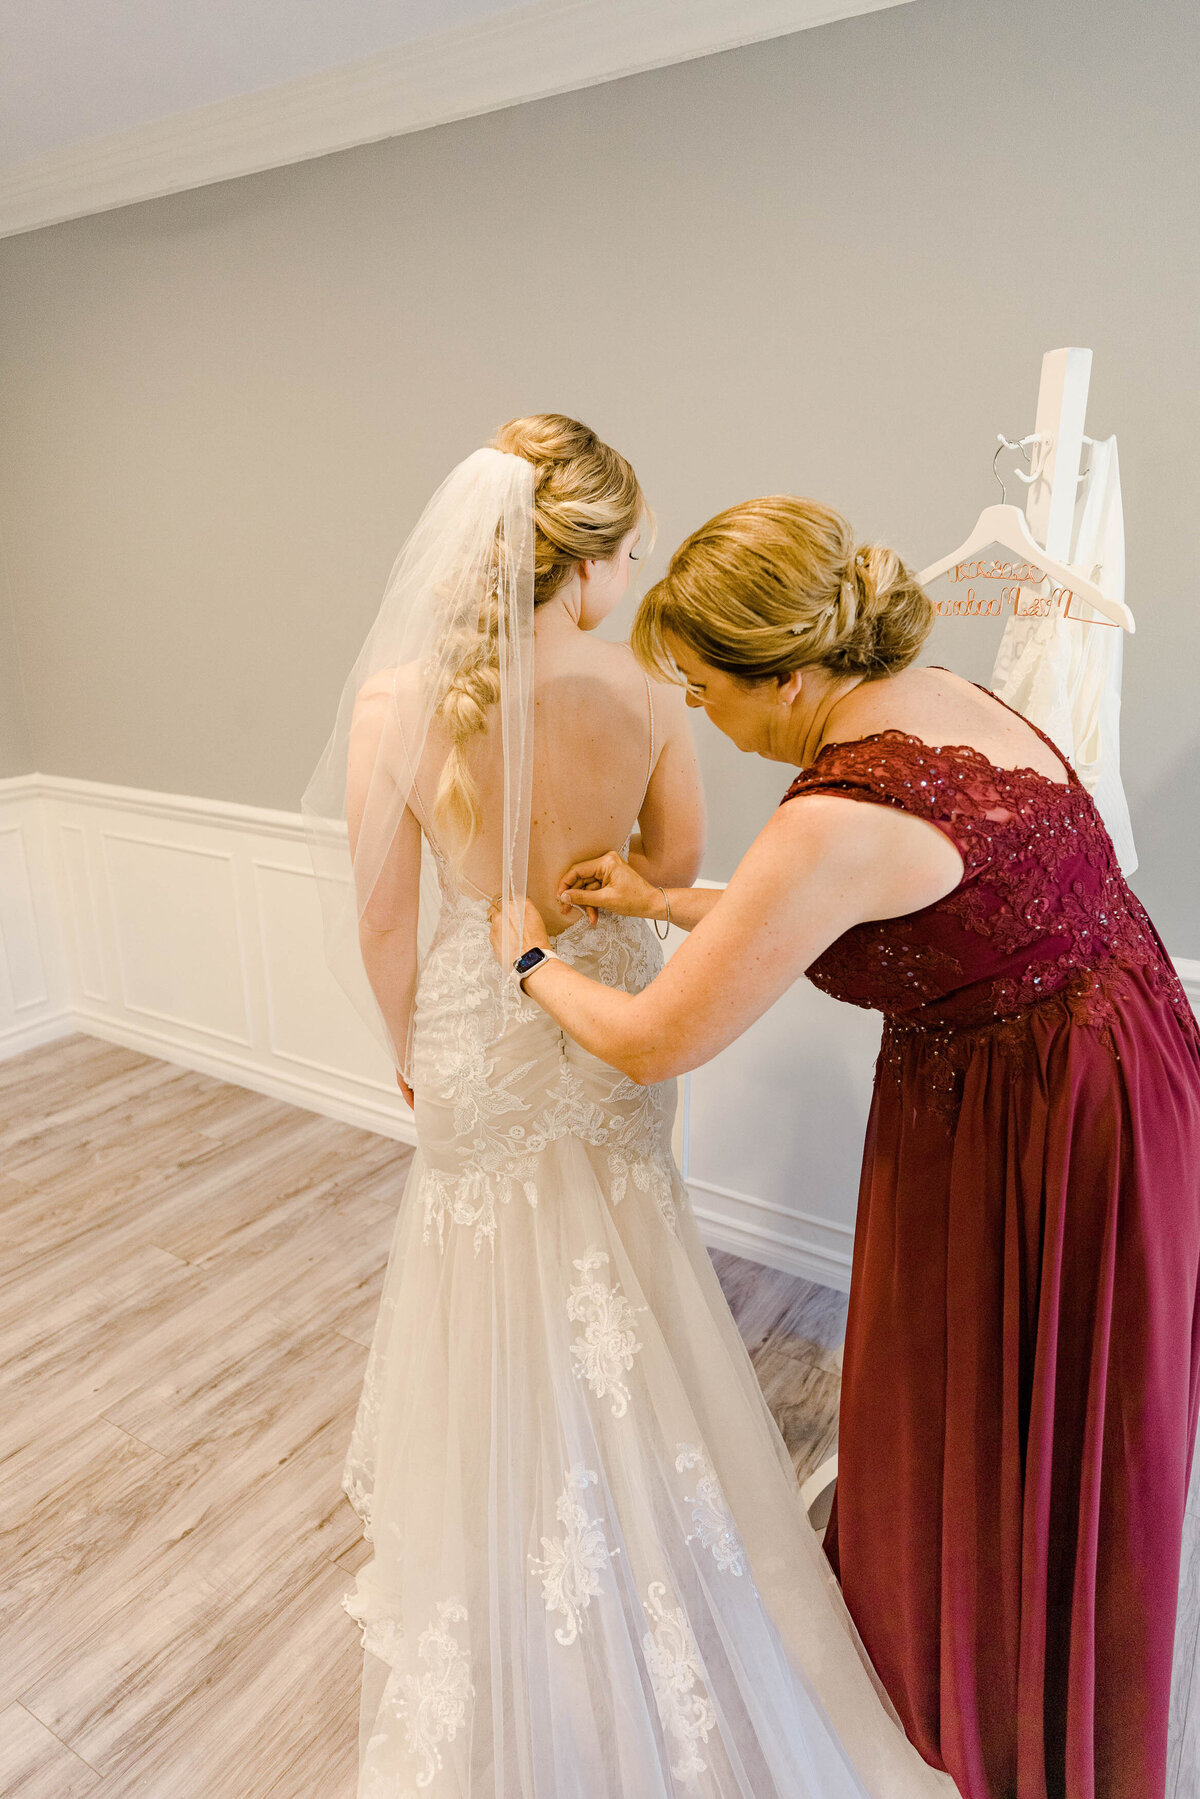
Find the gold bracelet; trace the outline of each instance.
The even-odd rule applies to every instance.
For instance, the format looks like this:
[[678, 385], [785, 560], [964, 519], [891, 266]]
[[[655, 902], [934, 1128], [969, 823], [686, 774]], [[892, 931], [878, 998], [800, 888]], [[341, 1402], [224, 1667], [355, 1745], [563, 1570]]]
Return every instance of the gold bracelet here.
[[669, 897], [665, 888], [660, 886], [659, 891], [663, 894], [666, 911], [665, 927], [660, 931], [658, 919], [652, 919], [656, 934], [661, 941], [666, 941], [669, 934], [671, 923], [671, 917]]

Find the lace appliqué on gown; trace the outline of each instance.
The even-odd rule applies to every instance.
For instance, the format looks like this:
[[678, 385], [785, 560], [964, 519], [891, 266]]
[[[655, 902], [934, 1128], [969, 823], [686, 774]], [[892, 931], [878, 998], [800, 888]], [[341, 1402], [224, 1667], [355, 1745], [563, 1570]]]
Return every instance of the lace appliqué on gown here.
[[585, 1611], [601, 1589], [601, 1575], [619, 1549], [608, 1549], [602, 1518], [589, 1516], [585, 1502], [589, 1487], [598, 1483], [598, 1474], [577, 1463], [566, 1471], [564, 1487], [556, 1504], [556, 1518], [565, 1527], [563, 1536], [542, 1538], [543, 1558], [530, 1558], [531, 1572], [541, 1580], [546, 1612], [561, 1612], [564, 1622], [553, 1631], [557, 1642], [567, 1647], [577, 1640]]
[[[447, 887], [438, 932], [422, 972], [413, 1065], [418, 1083], [431, 1087], [450, 1116], [452, 1141], [442, 1163], [427, 1157], [411, 1196], [423, 1219], [423, 1240], [445, 1251], [456, 1229], [469, 1233], [476, 1254], [493, 1249], [502, 1209], [515, 1198], [538, 1207], [538, 1158], [555, 1142], [572, 1137], [602, 1155], [610, 1205], [628, 1204], [630, 1195], [648, 1196], [666, 1227], [678, 1234], [674, 1168], [668, 1136], [673, 1084], [641, 1086], [608, 1069], [589, 1088], [567, 1056], [499, 1065], [495, 1046], [508, 1018], [518, 1025], [545, 1025], [545, 1014], [528, 998], [501, 1000], [501, 971], [491, 953], [485, 905]], [[639, 991], [662, 966], [660, 946], [642, 922], [602, 915], [598, 927], [564, 933], [558, 939], [559, 954], [568, 962], [589, 958], [589, 973], [599, 964], [608, 981], [626, 991]], [[342, 1487], [362, 1523], [364, 1538], [373, 1543], [374, 1451], [383, 1396], [377, 1344], [388, 1340], [393, 1306], [384, 1293], [342, 1476]], [[526, 1078], [534, 1103], [516, 1090]]]
[[[421, 976], [414, 1041], [414, 1082], [452, 1105], [456, 1142], [452, 1168], [427, 1167], [419, 1192], [424, 1214], [424, 1240], [445, 1249], [449, 1227], [470, 1229], [475, 1250], [494, 1245], [498, 1209], [518, 1197], [537, 1205], [536, 1159], [552, 1143], [570, 1136], [605, 1154], [614, 1205], [631, 1190], [651, 1196], [665, 1225], [675, 1230], [677, 1218], [666, 1124], [673, 1091], [669, 1083], [642, 1086], [613, 1071], [608, 1092], [588, 1094], [565, 1053], [560, 1056], [556, 1078], [535, 1107], [518, 1091], [537, 1066], [530, 1060], [500, 1069], [494, 1051], [506, 1019], [501, 987], [504, 976], [491, 954], [485, 907], [453, 891], [446, 894], [440, 927]], [[584, 953], [598, 962], [601, 980], [623, 991], [639, 992], [662, 967], [659, 947], [641, 922], [603, 914], [594, 928], [564, 932], [556, 941], [557, 952], [569, 965]], [[509, 1014], [518, 1023], [533, 1023], [543, 1016], [532, 1000], [508, 998]]]
[[625, 1416], [631, 1394], [622, 1374], [632, 1369], [636, 1353], [642, 1348], [635, 1331], [635, 1308], [616, 1284], [611, 1286], [593, 1271], [609, 1265], [609, 1254], [594, 1247], [572, 1265], [580, 1272], [581, 1280], [570, 1288], [567, 1300], [567, 1317], [585, 1324], [584, 1332], [572, 1340], [571, 1351], [577, 1376], [585, 1379], [597, 1398], [611, 1397], [611, 1412], [616, 1417]]
[[704, 1773], [708, 1765], [698, 1750], [716, 1726], [715, 1712], [701, 1683], [702, 1670], [686, 1616], [681, 1606], [668, 1607], [666, 1584], [656, 1580], [649, 1585], [643, 1607], [652, 1626], [643, 1638], [643, 1652], [661, 1722], [673, 1749], [672, 1771], [677, 1778], [686, 1779]]
[[376, 1618], [368, 1612], [360, 1596], [354, 1589], [342, 1596], [341, 1607], [360, 1626], [362, 1648], [393, 1667], [399, 1667], [402, 1658], [404, 1633], [399, 1623], [393, 1618]]
[[[369, 1618], [351, 1593], [342, 1600], [343, 1608], [361, 1625], [363, 1649], [387, 1663], [392, 1671], [384, 1692], [387, 1710], [402, 1721], [406, 1753], [413, 1764], [413, 1782], [407, 1793], [430, 1788], [443, 1764], [441, 1745], [454, 1740], [466, 1723], [469, 1704], [474, 1694], [467, 1652], [455, 1633], [456, 1626], [467, 1622], [468, 1610], [458, 1597], [449, 1597], [437, 1603], [435, 1620], [422, 1631], [416, 1642], [416, 1659], [421, 1665], [419, 1672], [406, 1666], [408, 1653], [405, 1635], [395, 1620]], [[388, 1799], [400, 1799], [395, 1777], [371, 1768], [371, 1751], [385, 1748], [389, 1739], [382, 1734], [369, 1742], [364, 1775], [365, 1794], [377, 1791]]]
[[703, 1448], [698, 1445], [678, 1444], [675, 1466], [677, 1471], [699, 1470], [694, 1493], [687, 1496], [687, 1503], [691, 1506], [694, 1529], [686, 1538], [687, 1543], [698, 1541], [710, 1551], [718, 1568], [739, 1576], [746, 1572], [746, 1560], [743, 1546], [716, 1475]]
[[362, 1525], [364, 1540], [373, 1543], [372, 1498], [375, 1481], [375, 1450], [383, 1386], [378, 1345], [385, 1339], [394, 1315], [394, 1302], [385, 1294], [382, 1299], [357, 1405], [355, 1420], [344, 1464], [341, 1486]]
[[441, 1742], [453, 1740], [466, 1721], [467, 1708], [473, 1692], [467, 1655], [455, 1636], [451, 1626], [467, 1620], [467, 1610], [458, 1600], [446, 1599], [437, 1606], [437, 1622], [423, 1631], [418, 1641], [418, 1656], [425, 1665], [424, 1673], [405, 1675], [403, 1685], [408, 1749], [417, 1761], [416, 1785], [420, 1789], [430, 1786], [442, 1765]]

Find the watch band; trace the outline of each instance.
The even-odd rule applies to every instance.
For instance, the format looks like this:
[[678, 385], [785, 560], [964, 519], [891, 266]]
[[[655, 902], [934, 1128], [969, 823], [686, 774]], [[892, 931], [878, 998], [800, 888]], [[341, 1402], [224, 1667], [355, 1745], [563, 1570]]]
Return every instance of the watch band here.
[[537, 945], [516, 958], [513, 964], [514, 977], [523, 993], [525, 979], [545, 963], [552, 960], [559, 961], [563, 960], [552, 950], [543, 950]]

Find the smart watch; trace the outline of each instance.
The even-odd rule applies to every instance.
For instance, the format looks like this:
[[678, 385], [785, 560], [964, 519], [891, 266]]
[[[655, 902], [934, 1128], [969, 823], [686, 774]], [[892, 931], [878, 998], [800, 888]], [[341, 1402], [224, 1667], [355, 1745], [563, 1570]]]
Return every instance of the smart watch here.
[[524, 991], [523, 983], [525, 978], [544, 962], [562, 959], [552, 950], [545, 950], [537, 945], [523, 952], [514, 962], [513, 966], [515, 978]]

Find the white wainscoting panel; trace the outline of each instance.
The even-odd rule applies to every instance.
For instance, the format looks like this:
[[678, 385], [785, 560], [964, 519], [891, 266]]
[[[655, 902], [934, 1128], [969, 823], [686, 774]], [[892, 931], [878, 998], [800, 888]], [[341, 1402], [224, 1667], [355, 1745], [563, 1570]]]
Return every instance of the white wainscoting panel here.
[[49, 996], [32, 891], [23, 824], [19, 822], [0, 826], [0, 934], [6, 947], [0, 966], [0, 1001], [14, 1014], [45, 1003]]
[[62, 920], [68, 1004], [58, 1030], [80, 1029], [402, 1140], [412, 1140], [411, 1116], [399, 1093], [390, 1062], [329, 973], [322, 952], [319, 906], [299, 815], [53, 777], [29, 777], [53, 845], [53, 894], [46, 906]]
[[68, 999], [64, 977], [58, 910], [50, 874], [44, 809], [28, 777], [0, 780], [0, 1057], [14, 1054], [62, 1033], [68, 1017]]
[[844, 1289], [848, 1286], [862, 1144], [880, 1032], [878, 1016], [836, 1002], [801, 980], [739, 1040], [691, 1077], [688, 1182], [708, 1241], [746, 1257]]
[[[0, 782], [0, 1057], [80, 1029], [402, 1140], [413, 1141], [411, 1116], [396, 1087], [392, 1064], [328, 971], [322, 950], [320, 910], [299, 815], [37, 775]], [[875, 1015], [835, 1003], [801, 981], [745, 1036], [683, 1084], [688, 1127], [675, 1138], [702, 1231], [709, 1244], [844, 1290], [849, 1280], [861, 1148], [880, 1029]], [[1177, 962], [1193, 1003], [1200, 1006], [1200, 961]]]
[[251, 1047], [245, 977], [243, 934], [238, 911], [231, 851], [157, 836], [101, 828], [100, 835], [111, 915], [115, 929], [122, 1000], [126, 1010], [163, 1024], [215, 1037], [242, 1047]]
[[322, 944], [322, 917], [313, 875], [303, 845], [296, 844], [293, 862], [254, 856], [253, 865], [267, 1004], [269, 1045], [274, 1055], [312, 1073], [341, 1080], [349, 1077], [391, 1099], [396, 1091], [395, 1074], [381, 1048], [366, 1030], [326, 966]]
[[97, 922], [99, 916], [87, 837], [81, 825], [60, 822], [58, 829], [60, 851], [68, 898], [66, 923], [72, 939], [81, 992], [85, 998], [99, 1004], [107, 1003], [111, 991], [104, 969]]
[[[878, 1016], [839, 1004], [801, 980], [755, 1025], [711, 1062], [683, 1079], [680, 1112], [687, 1126], [676, 1131], [675, 1152], [686, 1178], [697, 1220], [709, 1245], [842, 1290], [848, 1290], [862, 1144], [880, 1032]], [[685, 934], [672, 928], [667, 946], [668, 957], [685, 939]]]

